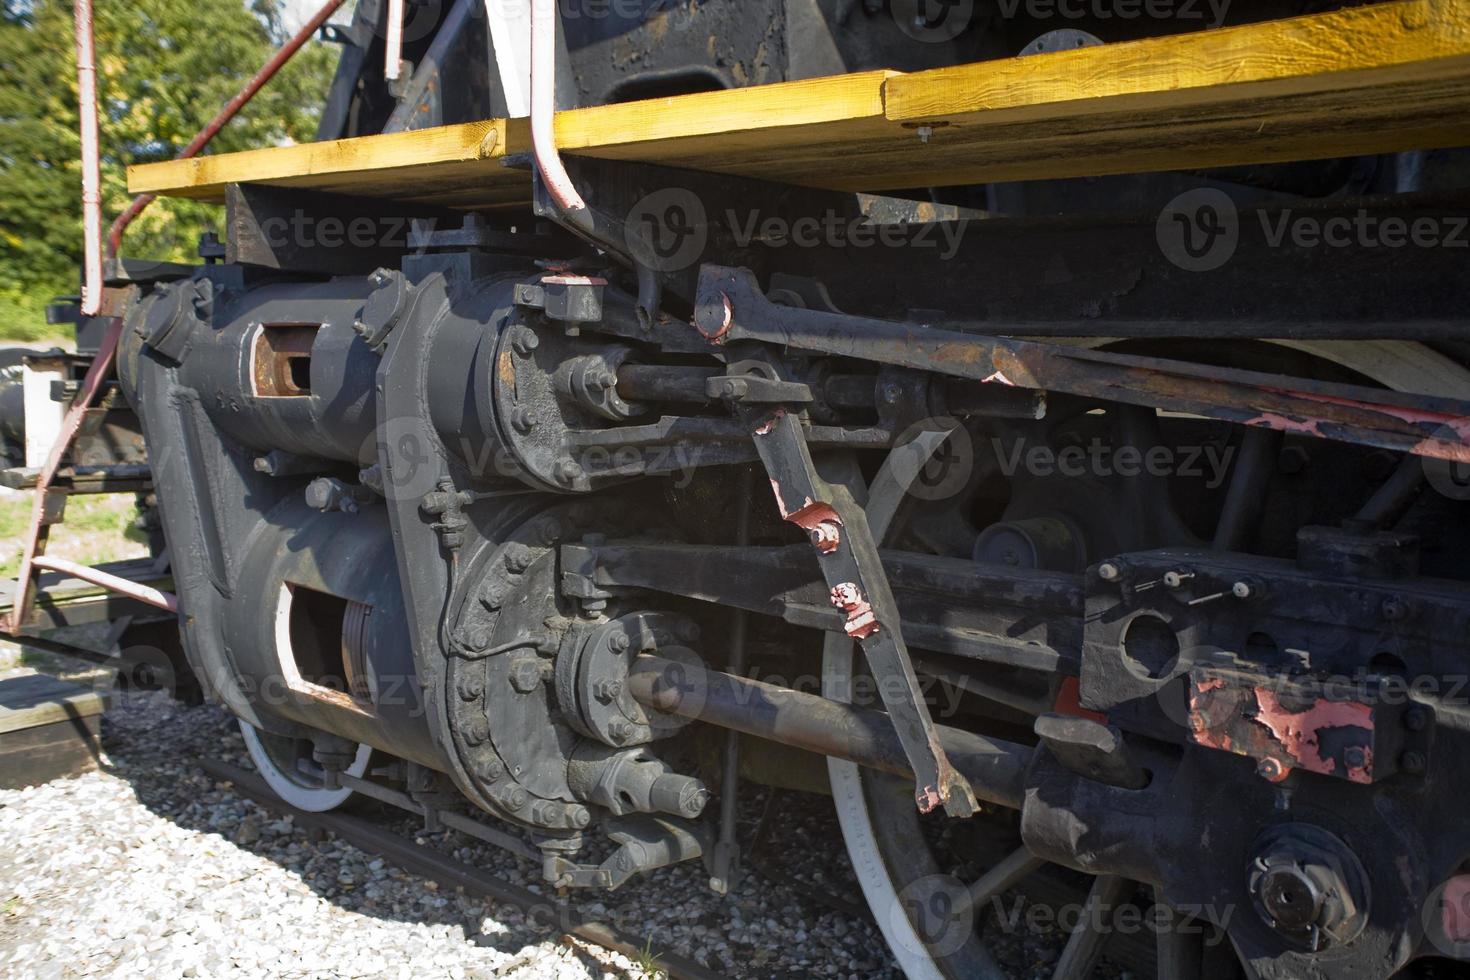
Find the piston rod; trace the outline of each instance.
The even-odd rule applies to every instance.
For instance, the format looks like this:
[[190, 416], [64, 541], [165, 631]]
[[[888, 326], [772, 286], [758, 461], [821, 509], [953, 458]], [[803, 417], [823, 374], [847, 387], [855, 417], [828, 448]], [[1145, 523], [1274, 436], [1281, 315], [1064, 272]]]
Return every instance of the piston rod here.
[[[657, 711], [704, 722], [897, 775], [912, 776], [903, 747], [886, 713], [645, 654], [638, 658], [629, 674], [629, 693], [642, 704]], [[1017, 810], [1022, 806], [1026, 768], [1034, 750], [1031, 746], [995, 740], [948, 726], [935, 726], [940, 743], [957, 772], [968, 780], [977, 798]]]

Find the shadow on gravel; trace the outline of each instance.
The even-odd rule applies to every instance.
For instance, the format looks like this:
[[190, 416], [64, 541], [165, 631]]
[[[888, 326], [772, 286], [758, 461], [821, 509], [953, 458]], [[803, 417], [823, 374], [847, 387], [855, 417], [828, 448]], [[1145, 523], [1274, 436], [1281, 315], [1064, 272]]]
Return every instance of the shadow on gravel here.
[[[528, 947], [558, 938], [511, 905], [498, 905], [408, 873], [345, 842], [299, 828], [207, 775], [197, 761], [210, 758], [254, 771], [233, 718], [215, 705], [186, 706], [159, 692], [118, 691], [103, 721], [103, 746], [110, 760], [104, 770], [130, 783], [139, 801], [153, 813], [195, 833], [211, 835], [272, 862], [339, 909], [381, 920], [461, 929], [468, 940], [527, 961], [544, 958]], [[609, 925], [627, 937], [670, 948], [731, 977], [830, 976], [848, 978], [901, 978], [865, 908], [837, 911], [830, 904], [861, 902], [831, 806], [827, 799], [786, 792], [767, 821], [761, 863], [778, 881], [749, 872], [728, 898], [710, 893], [702, 864], [665, 869], [612, 893], [575, 893], [565, 897], [585, 917]], [[424, 835], [419, 819], [369, 800], [350, 804], [348, 810], [440, 852], [532, 891], [544, 894], [537, 867], [454, 831]], [[765, 809], [767, 791], [750, 785], [742, 802], [741, 841], [750, 843]], [[572, 946], [596, 977], [610, 968]]]

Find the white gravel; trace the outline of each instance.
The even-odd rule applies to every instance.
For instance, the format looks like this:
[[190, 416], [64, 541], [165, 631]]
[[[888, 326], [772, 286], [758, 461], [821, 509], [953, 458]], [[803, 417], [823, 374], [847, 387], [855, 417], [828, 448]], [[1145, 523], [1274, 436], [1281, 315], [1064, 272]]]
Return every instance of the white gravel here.
[[[118, 693], [104, 721], [105, 770], [23, 791], [0, 792], [0, 975], [34, 977], [104, 976], [175, 977], [642, 977], [646, 964], [540, 931], [515, 909], [438, 887], [333, 838], [311, 836], [206, 776], [195, 760], [215, 757], [245, 767], [248, 758], [232, 721], [217, 707], [185, 707], [159, 694]], [[615, 893], [576, 893], [569, 896], [583, 913], [639, 939], [671, 947], [733, 977], [898, 977], [878, 932], [865, 917], [848, 916], [750, 873], [730, 898], [708, 892], [702, 867], [666, 869]], [[852, 896], [850, 873], [830, 805], [826, 800], [794, 796], [783, 809], [769, 862], [837, 894]], [[392, 812], [371, 811], [402, 833], [531, 889], [541, 891], [538, 869], [452, 831], [425, 837], [415, 821]], [[759, 809], [758, 793], [751, 792], [746, 823], [747, 838]]]

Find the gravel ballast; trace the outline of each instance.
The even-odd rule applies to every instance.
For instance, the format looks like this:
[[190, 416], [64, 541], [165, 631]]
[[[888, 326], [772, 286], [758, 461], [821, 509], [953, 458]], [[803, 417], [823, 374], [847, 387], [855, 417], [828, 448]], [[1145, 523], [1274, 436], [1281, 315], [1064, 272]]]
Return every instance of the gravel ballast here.
[[[439, 886], [330, 836], [307, 832], [205, 774], [197, 762], [211, 758], [251, 768], [234, 721], [218, 707], [180, 705], [160, 693], [117, 692], [105, 719], [102, 770], [26, 790], [0, 792], [0, 975], [36, 977], [105, 976], [174, 977], [640, 977], [659, 967], [547, 932], [514, 908]], [[586, 918], [608, 924], [632, 941], [675, 950], [731, 977], [901, 977], [871, 918], [835, 910], [811, 896], [827, 893], [860, 902], [830, 800], [787, 793], [761, 863], [803, 881], [801, 892], [749, 871], [730, 897], [714, 896], [700, 864], [659, 871], [614, 893], [578, 892], [565, 896]], [[378, 805], [353, 810], [443, 853], [545, 895], [537, 867], [453, 831], [425, 835], [419, 820]], [[1064, 936], [1009, 936], [996, 943], [997, 956], [1012, 977], [1046, 976]], [[767, 791], [749, 786], [742, 808], [742, 838], [749, 842]]]

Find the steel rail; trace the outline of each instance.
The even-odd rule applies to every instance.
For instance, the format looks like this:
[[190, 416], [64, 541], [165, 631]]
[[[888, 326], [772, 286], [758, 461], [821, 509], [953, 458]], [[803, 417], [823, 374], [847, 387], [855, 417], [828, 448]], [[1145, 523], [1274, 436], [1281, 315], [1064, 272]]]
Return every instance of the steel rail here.
[[273, 811], [291, 816], [296, 825], [327, 831], [366, 852], [376, 854], [413, 873], [452, 887], [460, 887], [494, 901], [519, 907], [531, 919], [559, 930], [563, 934], [639, 960], [651, 953], [659, 967], [673, 977], [695, 980], [720, 980], [720, 975], [690, 958], [674, 952], [655, 952], [647, 945], [639, 945], [603, 923], [590, 921], [569, 905], [545, 897], [408, 840], [360, 818], [334, 813], [309, 813], [295, 809], [275, 795], [257, 775], [220, 761], [200, 760], [201, 769], [216, 779], [230, 782], [243, 795]]

